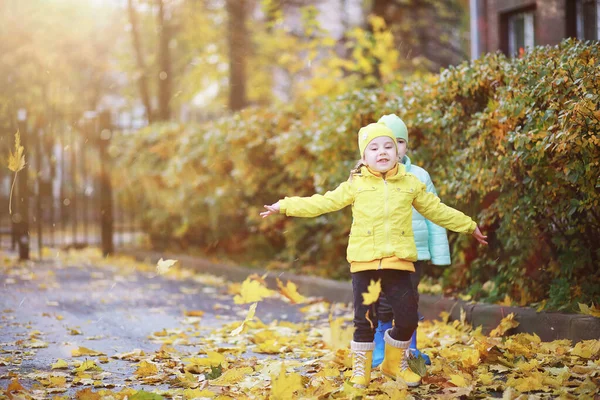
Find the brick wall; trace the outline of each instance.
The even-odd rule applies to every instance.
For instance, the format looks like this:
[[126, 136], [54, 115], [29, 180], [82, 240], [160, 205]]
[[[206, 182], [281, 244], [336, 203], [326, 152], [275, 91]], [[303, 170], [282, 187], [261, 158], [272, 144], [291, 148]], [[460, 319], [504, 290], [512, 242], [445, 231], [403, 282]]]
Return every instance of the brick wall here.
[[557, 44], [568, 36], [566, 16], [566, 0], [478, 0], [479, 17], [478, 22], [479, 31], [481, 36], [482, 52], [494, 52], [498, 50], [506, 51], [507, 32], [506, 17], [510, 13], [533, 9], [535, 13], [535, 45], [548, 45]]

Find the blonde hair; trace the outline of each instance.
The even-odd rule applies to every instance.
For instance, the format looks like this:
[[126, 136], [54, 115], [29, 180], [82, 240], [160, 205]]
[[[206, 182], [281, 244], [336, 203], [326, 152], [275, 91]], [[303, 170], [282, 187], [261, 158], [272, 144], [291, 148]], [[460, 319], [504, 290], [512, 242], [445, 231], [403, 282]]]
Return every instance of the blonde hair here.
[[348, 180], [350, 182], [352, 182], [353, 176], [355, 174], [361, 173], [360, 172], [361, 167], [366, 166], [367, 166], [361, 158], [350, 171], [350, 174]]

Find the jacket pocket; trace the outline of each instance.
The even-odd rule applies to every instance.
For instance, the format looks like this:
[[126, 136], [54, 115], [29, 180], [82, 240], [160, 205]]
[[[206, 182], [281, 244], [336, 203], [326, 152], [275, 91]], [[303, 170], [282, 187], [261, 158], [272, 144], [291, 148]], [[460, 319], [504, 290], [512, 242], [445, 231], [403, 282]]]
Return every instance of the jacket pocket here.
[[349, 241], [347, 253], [347, 257], [349, 261], [372, 261], [374, 256], [374, 231], [372, 226], [352, 225], [349, 237]]

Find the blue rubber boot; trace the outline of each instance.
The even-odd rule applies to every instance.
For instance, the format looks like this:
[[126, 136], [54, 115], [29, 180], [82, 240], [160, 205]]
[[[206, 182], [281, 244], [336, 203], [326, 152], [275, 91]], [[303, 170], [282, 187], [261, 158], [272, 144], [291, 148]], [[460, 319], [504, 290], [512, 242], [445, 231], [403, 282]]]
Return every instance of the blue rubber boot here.
[[373, 352], [372, 361], [372, 368], [379, 366], [383, 361], [385, 353], [385, 348], [384, 335], [387, 330], [392, 328], [392, 321], [386, 322], [378, 321], [378, 326], [376, 330], [374, 338], [375, 348]]
[[417, 349], [417, 333], [416, 328], [414, 332], [415, 333], [413, 333], [409, 347], [411, 354], [415, 357], [421, 357], [425, 360], [425, 364], [427, 365], [431, 365], [431, 361], [429, 356], [421, 352]]

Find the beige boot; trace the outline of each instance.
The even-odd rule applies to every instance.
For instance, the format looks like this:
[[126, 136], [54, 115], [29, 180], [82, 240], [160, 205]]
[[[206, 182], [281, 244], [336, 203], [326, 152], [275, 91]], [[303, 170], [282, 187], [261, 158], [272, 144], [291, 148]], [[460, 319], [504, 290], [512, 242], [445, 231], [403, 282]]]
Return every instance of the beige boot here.
[[372, 360], [372, 356], [375, 346], [374, 342], [359, 342], [351, 341], [353, 371], [349, 382], [356, 388], [365, 388], [370, 384], [370, 379]]
[[382, 373], [391, 378], [396, 380], [397, 379], [404, 381], [409, 387], [417, 387], [421, 382], [421, 377], [410, 369], [408, 365], [408, 359], [410, 355], [409, 349], [410, 341], [401, 341], [395, 340], [389, 335], [390, 329], [384, 333], [385, 349], [385, 354], [381, 369]]

